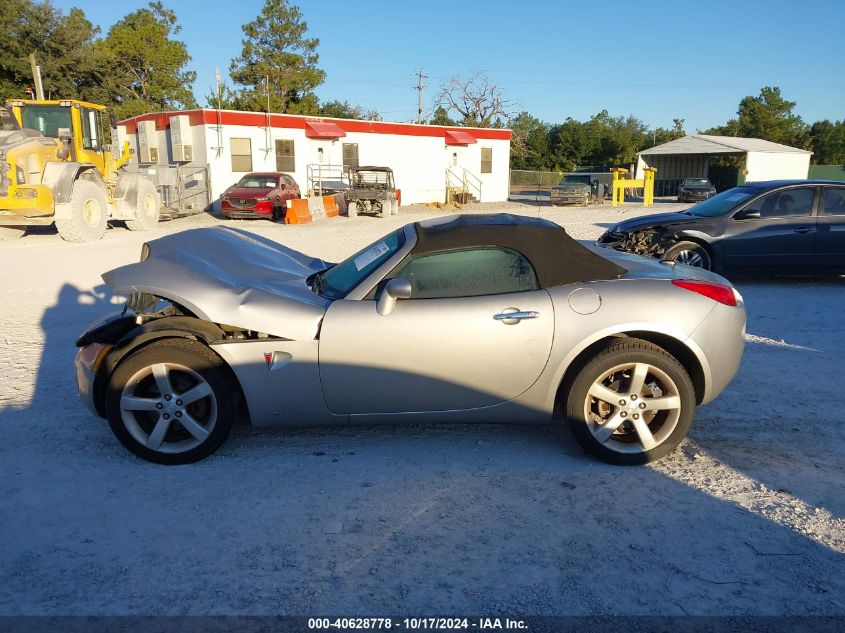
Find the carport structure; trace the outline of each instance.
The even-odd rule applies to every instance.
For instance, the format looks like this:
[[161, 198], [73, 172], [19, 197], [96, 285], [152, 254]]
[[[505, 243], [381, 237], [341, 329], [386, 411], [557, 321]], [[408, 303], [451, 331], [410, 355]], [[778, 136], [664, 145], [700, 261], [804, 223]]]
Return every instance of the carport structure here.
[[[655, 196], [676, 196], [679, 182], [684, 178], [691, 177], [709, 178], [719, 191], [744, 183], [780, 179], [807, 179], [812, 152], [756, 138], [731, 137], [696, 134], [686, 136], [648, 149], [638, 153], [637, 178], [641, 178], [645, 168], [656, 168]], [[724, 165], [712, 160], [729, 156], [737, 157], [736, 165]]]

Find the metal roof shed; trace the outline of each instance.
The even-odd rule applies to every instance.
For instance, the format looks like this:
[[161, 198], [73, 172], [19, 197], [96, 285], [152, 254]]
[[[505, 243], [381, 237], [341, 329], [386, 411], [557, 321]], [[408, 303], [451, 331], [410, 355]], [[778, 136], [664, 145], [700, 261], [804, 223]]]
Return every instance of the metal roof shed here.
[[[644, 168], [653, 167], [657, 169], [655, 187], [655, 195], [676, 195], [679, 180], [688, 177], [710, 177], [719, 188], [726, 188], [742, 182], [755, 182], [779, 179], [807, 179], [811, 152], [801, 149], [760, 139], [696, 134], [687, 136], [644, 150], [638, 154], [637, 177], [641, 179]], [[734, 155], [742, 158], [741, 163], [745, 165], [725, 180], [725, 169], [720, 170], [710, 164], [712, 158], [725, 155]]]

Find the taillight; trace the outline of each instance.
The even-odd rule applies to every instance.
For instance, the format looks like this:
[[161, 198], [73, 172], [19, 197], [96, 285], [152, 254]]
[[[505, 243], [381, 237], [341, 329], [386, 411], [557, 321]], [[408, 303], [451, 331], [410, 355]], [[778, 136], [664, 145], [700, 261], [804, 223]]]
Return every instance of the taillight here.
[[738, 295], [731, 287], [708, 281], [682, 280], [672, 280], [671, 283], [676, 286], [702, 295], [728, 306], [736, 306]]

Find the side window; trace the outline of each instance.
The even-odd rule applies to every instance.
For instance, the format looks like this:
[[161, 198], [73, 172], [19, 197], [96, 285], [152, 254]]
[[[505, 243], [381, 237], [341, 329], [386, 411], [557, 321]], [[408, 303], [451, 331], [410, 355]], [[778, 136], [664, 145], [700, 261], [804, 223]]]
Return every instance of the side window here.
[[249, 172], [253, 170], [252, 163], [251, 139], [247, 138], [230, 138], [231, 150], [231, 163], [233, 172]]
[[275, 143], [276, 171], [283, 172], [291, 172], [295, 171], [295, 149], [293, 140], [277, 139]]
[[760, 218], [771, 218], [810, 215], [813, 206], [814, 188], [807, 187], [783, 190], [771, 193], [753, 202], [747, 207], [745, 211], [760, 211]]
[[825, 215], [845, 215], [845, 187], [838, 188], [834, 187], [828, 187], [823, 190], [823, 199], [821, 213]]
[[83, 122], [83, 147], [87, 149], [99, 150], [100, 146], [99, 131], [97, 111], [90, 109], [82, 109], [80, 114]]
[[492, 173], [492, 148], [486, 148], [482, 147], [481, 150], [481, 158], [480, 173], [485, 174]]
[[342, 143], [342, 152], [343, 166], [349, 168], [359, 166], [358, 143]]
[[390, 276], [409, 279], [412, 289], [411, 299], [451, 298], [511, 293], [538, 289], [538, 284], [535, 272], [526, 258], [517, 252], [502, 248], [491, 247], [441, 252], [415, 257], [402, 266]]

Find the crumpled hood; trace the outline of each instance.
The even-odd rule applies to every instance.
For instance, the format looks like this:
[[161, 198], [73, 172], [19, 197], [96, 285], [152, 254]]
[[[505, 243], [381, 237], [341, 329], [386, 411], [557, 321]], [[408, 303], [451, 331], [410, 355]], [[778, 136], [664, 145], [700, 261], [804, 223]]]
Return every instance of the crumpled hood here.
[[660, 226], [664, 227], [678, 224], [689, 223], [697, 218], [688, 214], [677, 212], [670, 212], [643, 216], [628, 219], [621, 222], [617, 225], [616, 230], [625, 233]]
[[120, 293], [145, 292], [169, 299], [183, 306], [200, 318], [217, 323], [230, 325], [296, 340], [314, 339], [330, 301], [312, 292], [306, 284], [306, 277], [329, 266], [322, 260], [311, 257], [272, 241], [246, 231], [224, 227], [191, 229], [149, 242], [150, 255], [146, 260], [115, 269], [104, 274], [103, 279], [114, 291]]

